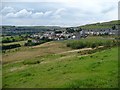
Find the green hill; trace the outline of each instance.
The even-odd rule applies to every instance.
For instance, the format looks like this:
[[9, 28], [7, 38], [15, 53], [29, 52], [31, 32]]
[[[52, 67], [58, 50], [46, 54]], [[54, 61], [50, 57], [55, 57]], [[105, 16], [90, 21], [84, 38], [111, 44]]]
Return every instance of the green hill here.
[[117, 47], [113, 47], [104, 49], [100, 49], [97, 51], [94, 49], [89, 48], [77, 49], [72, 49], [66, 46], [66, 43], [71, 41], [66, 41], [62, 42], [49, 42], [36, 46], [24, 48], [23, 47], [21, 48], [17, 51], [10, 52], [3, 54], [3, 84], [3, 88], [117, 88], [118, 86], [118, 49]]
[[80, 28], [85, 29], [110, 29], [115, 26], [115, 28], [118, 28], [118, 25], [120, 25], [120, 19], [119, 21], [117, 20], [108, 22], [99, 23], [89, 24], [81, 26], [80, 27]]

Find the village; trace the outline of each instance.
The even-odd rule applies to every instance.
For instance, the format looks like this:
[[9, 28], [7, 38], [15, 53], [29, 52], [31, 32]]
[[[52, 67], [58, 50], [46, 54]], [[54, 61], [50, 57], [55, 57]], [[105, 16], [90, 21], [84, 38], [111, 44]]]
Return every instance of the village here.
[[47, 31], [43, 33], [38, 33], [30, 35], [30, 38], [32, 38], [32, 42], [37, 43], [41, 40], [46, 39], [57, 41], [66, 40], [70, 40], [74, 39], [77, 40], [83, 38], [85, 38], [90, 35], [92, 36], [96, 36], [109, 35], [117, 35], [118, 33], [118, 29], [115, 30], [111, 29], [101, 29], [97, 30], [99, 29], [93, 30], [87, 30], [83, 29], [79, 28], [81, 29], [77, 28], [69, 28], [69, 31], [68, 28], [65, 28], [67, 29], [52, 31]]

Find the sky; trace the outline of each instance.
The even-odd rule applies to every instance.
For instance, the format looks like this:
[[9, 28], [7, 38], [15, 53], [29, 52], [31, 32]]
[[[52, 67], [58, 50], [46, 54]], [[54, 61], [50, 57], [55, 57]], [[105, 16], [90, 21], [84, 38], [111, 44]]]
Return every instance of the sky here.
[[3, 0], [1, 4], [3, 5], [0, 8], [0, 19], [2, 19], [1, 25], [17, 25], [24, 26], [29, 25], [38, 26], [78, 26], [93, 23], [100, 22], [104, 22], [108, 21], [117, 20], [118, 18], [118, 1], [120, 0]]

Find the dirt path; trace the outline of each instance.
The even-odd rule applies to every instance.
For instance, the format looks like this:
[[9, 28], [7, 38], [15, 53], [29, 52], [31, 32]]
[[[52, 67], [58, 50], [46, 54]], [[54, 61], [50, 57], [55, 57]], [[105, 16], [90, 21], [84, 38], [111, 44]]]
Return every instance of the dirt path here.
[[[44, 64], [56, 62], [66, 60], [64, 59], [70, 58], [75, 56], [77, 55], [74, 55], [70, 56], [65, 56], [58, 59], [56, 59], [52, 61], [43, 61], [39, 64], [31, 65], [31, 67], [35, 67], [41, 64]], [[19, 71], [26, 69], [29, 65], [24, 65], [20, 67], [16, 67], [10, 68], [8, 72], [6, 73], [10, 72]], [[89, 56], [87, 55], [81, 55], [80, 57]]]
[[[84, 48], [82, 49], [72, 50], [66, 51], [62, 51], [64, 52], [53, 54], [56, 55], [63, 54], [72, 53], [80, 51], [90, 50], [94, 50], [91, 48]], [[17, 61], [11, 62], [4, 64], [7, 65], [11, 63], [13, 64], [14, 63], [18, 63], [23, 61], [24, 60], [21, 60]], [[39, 56], [38, 54], [37, 56]], [[40, 56], [41, 56], [41, 55], [40, 54]]]
[[76, 52], [80, 51], [93, 50], [92, 48], [84, 48], [82, 49], [72, 50], [59, 53], [57, 54], [63, 54]]
[[7, 53], [7, 54], [2, 56], [2, 59], [3, 63], [9, 63], [14, 62], [19, 60], [19, 61], [33, 58], [39, 56], [44, 56], [50, 54], [54, 54], [70, 50], [70, 48], [67, 48], [63, 43], [49, 42], [47, 43], [46, 43], [36, 46], [31, 47], [27, 47], [27, 49], [18, 51], [13, 53]]
[[[47, 64], [48, 63], [56, 62], [64, 60], [68, 58], [71, 58], [77, 56], [73, 54], [74, 55], [67, 55], [66, 57], [66, 55], [57, 59], [53, 60], [46, 61], [42, 61], [40, 64]], [[82, 51], [91, 50], [95, 50], [91, 48], [82, 48], [84, 49], [71, 50], [59, 53], [54, 54], [56, 55], [61, 54], [72, 53]], [[26, 69], [29, 65], [24, 65], [20, 67], [16, 67], [10, 68], [8, 72], [18, 71]], [[10, 64], [19, 63], [23, 61], [22, 59], [21, 61], [17, 61], [6, 64], [4, 65], [6, 66]], [[84, 54], [86, 55], [81, 55], [77, 57], [82, 57], [87, 56], [92, 54]], [[34, 66], [40, 65], [38, 64], [34, 64], [36, 65], [31, 65], [31, 67], [36, 67]], [[98, 47], [101, 48], [102, 48], [102, 46]], [[94, 52], [93, 54], [95, 54]], [[95, 47], [95, 49], [96, 49], [96, 48]]]
[[[64, 60], [68, 58], [71, 58], [77, 55], [69, 55], [71, 56], [68, 55], [66, 56], [64, 56], [54, 60], [50, 61], [43, 61], [39, 64], [45, 64], [49, 63], [56, 62]], [[22, 69], [28, 68], [26, 67], [30, 65], [24, 65], [26, 66], [16, 67], [10, 68], [9, 71], [10, 72], [24, 70]], [[60, 53], [57, 54], [63, 54], [73, 52], [71, 53], [75, 52], [88, 50], [92, 50], [92, 48], [83, 48], [85, 49], [72, 50]], [[19, 61], [16, 61], [10, 64], [17, 63], [24, 61], [23, 60]], [[89, 54], [85, 55], [78, 56], [81, 57], [88, 56]], [[37, 63], [36, 65], [32, 65], [32, 67], [39, 65]], [[9, 64], [5, 64], [8, 65], [9, 65]]]

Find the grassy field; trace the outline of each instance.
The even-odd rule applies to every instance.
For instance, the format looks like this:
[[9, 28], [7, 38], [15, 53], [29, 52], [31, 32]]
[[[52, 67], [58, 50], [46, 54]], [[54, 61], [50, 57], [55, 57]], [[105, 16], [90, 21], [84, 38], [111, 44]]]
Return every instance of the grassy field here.
[[[87, 49], [88, 50], [94, 50], [90, 48], [76, 49], [72, 49], [68, 47], [66, 47], [66, 41], [64, 42], [50, 42], [39, 45], [25, 48], [20, 48], [20, 50], [14, 52], [10, 52], [3, 55], [3, 62], [7, 64], [3, 64], [3, 87], [5, 88], [9, 87], [10, 88], [114, 88], [118, 87], [118, 48], [116, 47], [109, 48], [95, 52], [90, 54], [86, 54]], [[86, 52], [82, 55], [81, 52]]]
[[7, 51], [4, 55], [3, 53], [3, 63], [14, 62], [14, 61], [18, 61], [26, 59], [30, 59], [34, 57], [36, 57], [52, 54], [59, 53], [70, 50], [72, 49], [66, 47], [66, 44], [64, 44], [60, 42], [48, 42], [40, 45], [28, 47], [23, 47], [16, 49], [18, 50], [13, 49], [8, 52]]
[[28, 40], [24, 41], [21, 41], [8, 43], [2, 43], [3, 45], [7, 45], [16, 44], [20, 44], [21, 46], [25, 46], [24, 45], [27, 41]]
[[94, 29], [92, 30], [97, 29], [106, 29], [111, 28], [115, 25], [118, 25], [120, 22], [120, 20], [114, 20], [116, 21], [105, 22], [101, 23], [97, 23], [91, 24], [80, 26], [81, 28], [86, 29]]
[[117, 41], [116, 40], [111, 38], [112, 39], [100, 37], [95, 38], [97, 37], [88, 37], [84, 39], [76, 40], [66, 41], [67, 43], [67, 47], [70, 47], [74, 49], [88, 48], [93, 48], [101, 46], [110, 47], [108, 46], [113, 46], [117, 45]]

